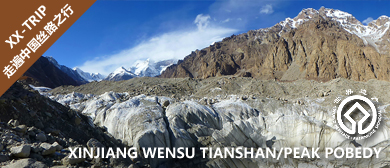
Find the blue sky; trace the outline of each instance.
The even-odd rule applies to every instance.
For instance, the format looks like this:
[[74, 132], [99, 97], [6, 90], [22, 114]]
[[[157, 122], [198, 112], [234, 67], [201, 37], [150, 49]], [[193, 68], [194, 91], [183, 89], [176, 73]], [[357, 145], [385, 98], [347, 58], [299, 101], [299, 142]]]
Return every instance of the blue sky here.
[[291, 1], [239, 0], [220, 0], [216, 1], [206, 0], [191, 1], [187, 0], [159, 1], [145, 1], [98, 1], [90, 7], [68, 31], [62, 35], [43, 56], [52, 56], [61, 64], [72, 68], [78, 67], [87, 72], [98, 72], [106, 75], [122, 65], [127, 68], [133, 65], [136, 60], [145, 60], [149, 58], [155, 61], [174, 58], [181, 59], [195, 50], [204, 48], [216, 41], [220, 41], [225, 37], [255, 29], [270, 27], [283, 20], [287, 17], [294, 18], [303, 8], [313, 8], [318, 10], [322, 6], [329, 8], [338, 9], [350, 13], [362, 22], [369, 18], [375, 19], [382, 15], [390, 16], [390, 1]]

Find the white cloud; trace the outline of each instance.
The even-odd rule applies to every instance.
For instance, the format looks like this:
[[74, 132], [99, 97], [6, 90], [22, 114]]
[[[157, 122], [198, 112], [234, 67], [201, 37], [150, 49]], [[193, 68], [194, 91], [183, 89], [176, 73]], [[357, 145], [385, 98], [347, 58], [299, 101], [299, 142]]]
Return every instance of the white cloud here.
[[[241, 0], [225, 0], [221, 1], [216, 1], [208, 7], [207, 14], [199, 14], [192, 22], [192, 27], [186, 27], [168, 32], [163, 32], [156, 36], [150, 38], [146, 38], [136, 45], [123, 50], [114, 54], [97, 57], [84, 63], [78, 67], [87, 72], [98, 72], [107, 75], [120, 66], [128, 67], [133, 65], [136, 60], [145, 60], [149, 58], [156, 61], [174, 58], [178, 59], [182, 59], [196, 49], [201, 49], [207, 47], [211, 44], [224, 38], [230, 36], [238, 30], [248, 30], [248, 24], [252, 28], [260, 28], [273, 25], [286, 17], [276, 12], [274, 15], [260, 15], [263, 14], [270, 14], [274, 12], [273, 7], [278, 6], [278, 2], [262, 0], [245, 0], [245, 4]], [[255, 18], [261, 19], [261, 22], [255, 21]], [[134, 39], [138, 41], [139, 39]]]
[[274, 12], [273, 9], [272, 5], [268, 4], [264, 6], [263, 6], [260, 11], [261, 14], [270, 14]]
[[362, 22], [364, 25], [368, 25], [370, 22], [374, 20], [372, 17], [369, 17]]
[[230, 21], [230, 18], [228, 18], [223, 21], [222, 22], [222, 23], [226, 23]]
[[152, 60], [156, 61], [175, 58], [176, 59], [182, 59], [196, 49], [201, 49], [208, 46], [215, 41], [219, 41], [228, 36], [229, 36], [237, 31], [234, 29], [224, 28], [211, 25], [209, 22], [210, 16], [201, 14], [196, 17], [194, 22], [197, 26], [197, 29], [192, 28], [192, 29], [179, 30], [166, 33], [149, 39], [131, 48], [122, 51], [116, 54], [98, 58], [98, 57], [93, 60], [87, 61], [79, 67], [86, 72], [98, 72], [107, 75], [117, 68], [121, 66], [128, 68], [137, 60], [145, 60], [149, 58]]
[[[213, 4], [208, 7], [209, 8], [207, 13], [213, 18], [217, 18], [218, 22], [222, 25], [228, 27], [238, 29], [243, 31], [253, 29], [263, 28], [271, 26], [283, 20], [287, 17], [284, 12], [281, 12], [275, 9], [278, 8], [284, 8], [286, 2], [282, 1], [258, 0], [216, 0]], [[259, 12], [263, 9], [265, 9], [261, 12], [266, 12], [269, 14], [272, 12], [272, 15], [269, 15], [261, 13]], [[229, 22], [222, 23], [226, 18], [230, 18]], [[262, 20], [260, 22], [255, 20], [255, 16]], [[236, 18], [242, 18], [240, 20]]]
[[197, 26], [199, 30], [202, 30], [208, 26], [209, 22], [209, 21], [211, 17], [208, 15], [199, 14], [194, 21], [194, 22]]

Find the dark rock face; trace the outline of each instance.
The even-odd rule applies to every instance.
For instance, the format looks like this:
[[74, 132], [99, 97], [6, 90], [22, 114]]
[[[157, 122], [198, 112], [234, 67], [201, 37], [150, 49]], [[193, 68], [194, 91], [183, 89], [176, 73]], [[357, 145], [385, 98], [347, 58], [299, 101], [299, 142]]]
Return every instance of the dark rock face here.
[[94, 140], [94, 144], [99, 144], [112, 147], [125, 147], [122, 143], [113, 138], [110, 134], [90, 123], [90, 119], [84, 115], [68, 108], [41, 95], [36, 91], [32, 90], [29, 86], [20, 84], [20, 82], [16, 82], [7, 92], [0, 97], [0, 167], [4, 166], [15, 167], [26, 167], [26, 165], [36, 165], [34, 167], [50, 167], [58, 165], [77, 165], [85, 167], [90, 167], [94, 165], [114, 167], [111, 163], [106, 161], [97, 162], [93, 160], [83, 161], [79, 162], [77, 159], [63, 160], [69, 153], [69, 148], [82, 147], [87, 147], [87, 142]]
[[[35, 91], [29, 90], [29, 86], [22, 85], [17, 82], [3, 95], [0, 98], [0, 121], [18, 120], [22, 124], [26, 125], [29, 127], [33, 126], [45, 132], [50, 132], [54, 129], [58, 130], [62, 136], [66, 136], [82, 143], [86, 143], [91, 137], [99, 137], [104, 138], [104, 136], [98, 133], [102, 133], [99, 129], [93, 128], [89, 123], [88, 117], [82, 115], [68, 108], [41, 95]], [[77, 125], [75, 122], [76, 117], [80, 119], [81, 123]], [[46, 137], [49, 142], [51, 137]], [[37, 132], [39, 135], [41, 132]]]
[[26, 80], [34, 80], [33, 84], [40, 86], [44, 86], [46, 87], [53, 88], [64, 85], [70, 85], [77, 86], [82, 84], [84, 84], [76, 81], [68, 75], [59, 69], [51, 62], [45, 57], [41, 57], [26, 71], [27, 72], [23, 75], [31, 78]]
[[85, 84], [89, 82], [87, 81], [82, 77], [81, 77], [79, 73], [77, 73], [77, 71], [70, 68], [66, 66], [62, 65], [61, 65], [52, 57], [44, 57], [46, 58], [58, 68], [65, 73], [70, 77], [75, 80], [78, 84]]
[[[222, 42], [218, 42], [202, 50], [193, 52], [175, 65], [168, 68], [159, 77], [166, 78], [188, 77], [195, 78], [205, 78], [226, 75], [249, 76], [262, 79], [275, 79], [287, 81], [302, 79], [328, 80], [340, 77], [360, 81], [366, 81], [370, 79], [389, 80], [389, 72], [390, 56], [383, 53], [379, 53], [373, 46], [364, 44], [363, 40], [357, 36], [346, 31], [337, 21], [333, 20], [320, 11], [319, 14], [310, 13], [310, 19], [293, 29], [287, 25], [283, 26], [279, 23], [271, 28], [250, 31], [246, 33], [225, 38]], [[302, 12], [295, 19], [302, 17]]]

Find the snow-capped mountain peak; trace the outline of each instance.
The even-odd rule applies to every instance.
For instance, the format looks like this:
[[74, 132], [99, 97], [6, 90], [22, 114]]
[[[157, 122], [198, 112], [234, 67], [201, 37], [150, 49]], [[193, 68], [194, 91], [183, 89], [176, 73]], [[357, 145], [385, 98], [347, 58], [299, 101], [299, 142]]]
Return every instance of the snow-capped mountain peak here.
[[336, 10], [324, 10], [329, 12], [327, 12], [327, 16], [333, 18], [331, 19], [337, 21], [342, 25], [343, 29], [350, 33], [355, 35], [362, 39], [365, 45], [370, 45], [376, 49], [380, 53], [384, 53], [386, 50], [386, 46], [389, 42], [389, 36], [385, 37], [384, 38], [385, 34], [389, 34], [390, 21], [389, 17], [385, 16], [381, 16], [376, 20], [371, 21], [368, 25], [364, 25], [354, 17], [350, 14]]
[[160, 74], [158, 70], [156, 69], [155, 69], [154, 65], [155, 63], [149, 59], [145, 60], [147, 61], [136, 61], [135, 65], [134, 66], [130, 68], [132, 72], [138, 76], [156, 76]]
[[[382, 15], [376, 20], [371, 21], [368, 25], [364, 25], [352, 15], [346, 12], [341, 11], [336, 9], [331, 9], [322, 7], [321, 9], [317, 10], [311, 8], [303, 9], [294, 19], [288, 18], [277, 24], [283, 27], [279, 33], [280, 36], [283, 32], [287, 32], [292, 29], [298, 28], [302, 24], [317, 15], [322, 17], [326, 17], [338, 22], [342, 28], [348, 32], [357, 36], [363, 40], [364, 44], [373, 46], [379, 53], [389, 52], [386, 50], [386, 46], [390, 41], [389, 35], [390, 19], [388, 16]], [[384, 36], [387, 34], [389, 36]]]
[[104, 80], [114, 81], [127, 80], [138, 76], [136, 75], [122, 66], [122, 67], [117, 68], [117, 69], [108, 75]]
[[344, 19], [353, 18], [351, 17], [355, 18], [352, 15], [346, 12], [340, 11], [341, 10], [329, 9], [325, 8], [324, 10], [324, 14], [325, 13], [327, 17], [336, 18]]
[[47, 56], [46, 58], [58, 68], [61, 69], [61, 67], [57, 61], [51, 56]]
[[139, 60], [135, 62], [133, 66], [130, 68], [131, 72], [132, 72], [138, 76], [143, 77], [143, 76], [147, 76], [152, 77], [160, 75], [162, 71], [163, 71], [168, 67], [172, 65], [178, 61], [174, 59], [173, 59], [156, 62], [153, 61], [149, 59], [148, 59], [144, 61]]
[[99, 73], [89, 73], [85, 72], [80, 69], [76, 67], [77, 68], [73, 68], [74, 72], [75, 71], [82, 77], [89, 82], [96, 81], [100, 81], [104, 79], [105, 77], [105, 76]]
[[125, 73], [129, 74], [131, 74], [135, 75], [129, 71], [122, 66], [122, 67], [117, 68], [113, 73], [114, 74], [127, 74]]
[[105, 80], [114, 81], [127, 80], [136, 77], [154, 77], [159, 75], [168, 67], [172, 65], [178, 61], [173, 59], [156, 62], [150, 59], [146, 59], [148, 60], [139, 60], [134, 63], [133, 66], [128, 69], [127, 70], [124, 66], [120, 67], [115, 70], [104, 79]]

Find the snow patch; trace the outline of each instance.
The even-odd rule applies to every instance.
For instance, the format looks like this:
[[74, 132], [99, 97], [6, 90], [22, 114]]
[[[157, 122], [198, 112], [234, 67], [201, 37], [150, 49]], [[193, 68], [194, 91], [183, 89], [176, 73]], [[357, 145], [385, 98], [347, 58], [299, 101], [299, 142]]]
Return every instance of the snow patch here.
[[43, 92], [47, 92], [53, 89], [46, 87], [37, 87], [33, 85], [29, 84], [29, 85], [32, 89], [37, 91], [41, 94], [45, 93]]
[[[373, 46], [379, 53], [380, 50], [377, 44], [382, 41], [384, 36], [389, 29], [390, 25], [390, 17], [383, 15], [376, 20], [371, 21], [368, 25], [364, 25], [353, 16], [349, 13], [338, 10], [330, 9], [325, 8], [323, 12], [324, 12], [325, 16], [331, 19], [340, 23], [341, 27], [348, 32], [356, 35], [363, 40], [364, 44]], [[283, 27], [282, 28], [278, 35], [286, 31], [290, 28], [295, 29], [305, 22], [311, 20], [312, 16], [320, 13], [317, 10], [310, 8], [301, 11], [298, 16], [292, 19], [288, 18], [278, 24]]]

